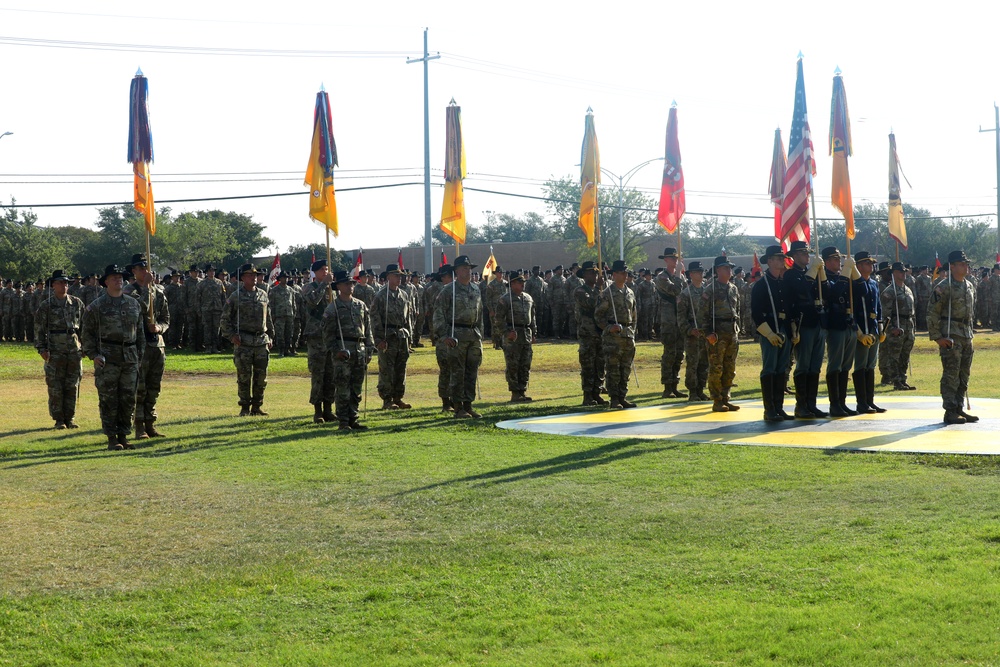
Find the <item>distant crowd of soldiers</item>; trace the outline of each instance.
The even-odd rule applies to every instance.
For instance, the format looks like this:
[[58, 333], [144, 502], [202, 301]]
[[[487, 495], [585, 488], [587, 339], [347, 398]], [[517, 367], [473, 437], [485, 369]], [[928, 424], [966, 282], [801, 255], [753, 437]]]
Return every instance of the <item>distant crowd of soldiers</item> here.
[[[584, 406], [635, 407], [627, 397], [636, 341], [660, 340], [662, 397], [712, 402], [714, 412], [739, 410], [730, 400], [740, 339], [758, 341], [762, 349], [761, 387], [766, 421], [885, 412], [874, 403], [876, 363], [882, 384], [906, 391], [915, 331], [925, 330], [940, 345], [943, 368], [942, 388], [946, 424], [976, 421], [960, 401], [967, 389], [973, 328], [1000, 329], [1000, 264], [970, 272], [962, 250], [949, 254], [949, 269], [934, 282], [929, 267], [877, 261], [864, 251], [847, 258], [832, 246], [813, 259], [806, 244], [795, 241], [787, 255], [774, 245], [763, 254], [764, 268], [749, 275], [720, 255], [709, 269], [696, 260], [685, 267], [675, 248], [664, 249], [662, 268], [633, 271], [621, 260], [601, 271], [594, 262], [507, 272], [500, 267], [484, 278], [466, 255], [424, 277], [391, 263], [384, 272], [331, 273], [323, 259], [304, 270], [281, 271], [271, 283], [266, 272], [246, 263], [231, 275], [211, 264], [191, 266], [185, 276], [175, 271], [157, 279], [144, 254], [134, 255], [129, 266], [108, 265], [103, 275], [71, 276], [56, 270], [48, 280], [27, 284], [5, 281], [0, 296], [0, 330], [4, 341], [32, 341], [45, 360], [50, 413], [58, 428], [74, 428], [82, 355], [94, 360], [102, 423], [110, 449], [131, 448], [128, 436], [158, 437], [156, 406], [167, 348], [210, 353], [233, 350], [241, 416], [262, 415], [269, 355], [294, 356], [305, 347], [311, 380], [310, 399], [316, 424], [336, 423], [342, 431], [365, 430], [357, 418], [369, 361], [378, 354], [378, 394], [386, 411], [411, 408], [405, 400], [408, 357], [426, 335], [437, 355], [441, 409], [459, 419], [480, 417], [474, 408], [484, 339], [504, 353], [511, 403], [527, 402], [534, 343], [541, 338], [577, 341]], [[825, 353], [829, 413], [815, 406]], [[848, 376], [854, 379], [857, 410], [846, 405]], [[783, 395], [794, 392], [796, 404], [792, 415], [783, 410]], [[684, 389], [680, 391], [680, 368], [686, 359]]]

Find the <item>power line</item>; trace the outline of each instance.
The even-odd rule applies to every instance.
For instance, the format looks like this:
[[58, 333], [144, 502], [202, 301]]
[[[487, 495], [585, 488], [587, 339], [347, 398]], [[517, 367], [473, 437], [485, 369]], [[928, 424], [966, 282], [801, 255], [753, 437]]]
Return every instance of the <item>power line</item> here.
[[0, 36], [0, 44], [34, 47], [131, 52], [196, 55], [249, 56], [257, 57], [262, 56], [300, 58], [399, 58], [407, 56], [411, 51], [337, 51], [290, 49], [273, 49], [160, 45], [96, 42]]
[[[177, 199], [159, 200], [159, 204], [235, 200], [257, 199], [309, 195], [308, 191], [292, 192]], [[129, 205], [132, 201], [114, 201], [108, 202], [68, 203], [48, 204], [0, 204], [0, 208], [26, 208], [91, 207]], [[464, 190], [502, 196], [576, 205], [579, 201], [469, 187]], [[760, 219], [773, 220], [773, 215], [764, 215], [713, 213], [690, 211], [686, 215], [738, 219]], [[384, 189], [417, 185], [424, 185], [422, 181], [381, 185], [338, 188], [338, 193], [357, 191]], [[963, 219], [995, 216], [995, 213], [974, 213], [974, 214], [943, 216], [909, 216], [906, 220], [936, 220]], [[649, 213], [657, 212], [656, 208], [622, 206], [622, 210]], [[888, 219], [883, 217], [868, 218], [856, 217], [855, 221], [883, 221]], [[815, 218], [818, 222], [840, 222], [843, 218]], [[616, 205], [606, 203], [605, 208], [618, 209]], [[444, 184], [434, 183], [434, 187], [442, 188]]]

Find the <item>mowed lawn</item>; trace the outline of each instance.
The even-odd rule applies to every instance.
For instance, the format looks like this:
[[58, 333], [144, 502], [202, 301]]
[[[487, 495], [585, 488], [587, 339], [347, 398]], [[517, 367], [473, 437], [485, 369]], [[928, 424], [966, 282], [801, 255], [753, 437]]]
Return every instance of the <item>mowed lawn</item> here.
[[[367, 434], [345, 434], [312, 425], [304, 358], [273, 359], [263, 419], [238, 419], [232, 357], [170, 353], [160, 406], [162, 439], [142, 441], [134, 452], [110, 453], [100, 432], [91, 367], [87, 362], [76, 431], [51, 431], [40, 360], [27, 345], [0, 345], [0, 665], [708, 665], [797, 664], [801, 665], [1000, 664], [1000, 462], [984, 457], [863, 454], [678, 442], [557, 437], [497, 430], [499, 419], [580, 409], [576, 346], [544, 343], [536, 347], [530, 405], [508, 406], [501, 352], [485, 349], [480, 421], [457, 422], [439, 415], [433, 350], [422, 348], [411, 358], [407, 412], [380, 412], [374, 361], [368, 391]], [[1000, 336], [978, 337], [971, 395], [999, 397]], [[642, 343], [638, 354], [639, 404], [659, 404], [659, 344]], [[919, 394], [935, 395], [941, 366], [929, 341], [920, 338], [913, 362]], [[757, 397], [757, 345], [742, 346], [736, 398]]]

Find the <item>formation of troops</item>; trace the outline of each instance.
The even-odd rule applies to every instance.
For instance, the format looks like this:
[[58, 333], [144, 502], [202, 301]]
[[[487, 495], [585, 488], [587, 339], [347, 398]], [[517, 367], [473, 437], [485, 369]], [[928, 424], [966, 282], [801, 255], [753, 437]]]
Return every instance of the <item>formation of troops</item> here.
[[[664, 249], [661, 268], [632, 270], [621, 260], [601, 270], [594, 262], [507, 272], [500, 267], [485, 281], [466, 255], [424, 277], [390, 264], [382, 274], [330, 272], [324, 259], [313, 263], [309, 271], [282, 271], [270, 285], [265, 271], [246, 263], [231, 275], [210, 264], [156, 278], [145, 255], [135, 254], [128, 266], [109, 265], [101, 275], [71, 276], [58, 269], [48, 279], [26, 284], [4, 281], [0, 297], [0, 330], [4, 341], [31, 341], [44, 360], [50, 414], [57, 429], [74, 428], [84, 356], [93, 361], [102, 428], [111, 450], [132, 449], [130, 438], [163, 437], [157, 426], [157, 403], [168, 349], [233, 353], [240, 416], [265, 416], [264, 403], [269, 356], [307, 354], [314, 423], [336, 423], [340, 431], [364, 431], [358, 418], [370, 361], [378, 356], [377, 392], [384, 410], [406, 410], [407, 362], [425, 336], [436, 351], [441, 409], [459, 419], [480, 418], [474, 407], [484, 341], [503, 351], [511, 403], [527, 402], [534, 343], [541, 338], [577, 341], [583, 406], [636, 407], [628, 398], [637, 341], [660, 341], [662, 397], [711, 402], [716, 413], [740, 410], [730, 399], [740, 342], [757, 341], [763, 354], [760, 378], [765, 420], [810, 419], [885, 412], [874, 400], [878, 385], [909, 391], [910, 357], [916, 331], [925, 331], [940, 348], [944, 420], [948, 425], [979, 421], [965, 410], [975, 327], [1000, 330], [1000, 266], [972, 271], [963, 250], [951, 252], [935, 283], [928, 268], [878, 261], [864, 250], [849, 257], [829, 246], [816, 256], [804, 242], [793, 242], [787, 255], [776, 245], [765, 250], [762, 269], [747, 277], [723, 255], [708, 267], [695, 260], [686, 267], [675, 248]], [[822, 379], [828, 396], [829, 412], [816, 407]], [[794, 409], [784, 410], [785, 394], [794, 395]], [[855, 409], [847, 404], [853, 388]]]

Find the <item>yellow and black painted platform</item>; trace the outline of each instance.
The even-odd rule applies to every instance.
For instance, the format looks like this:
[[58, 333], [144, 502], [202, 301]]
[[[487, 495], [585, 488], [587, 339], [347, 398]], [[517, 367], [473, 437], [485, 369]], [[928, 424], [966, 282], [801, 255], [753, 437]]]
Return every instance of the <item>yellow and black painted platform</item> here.
[[[622, 410], [604, 410], [504, 421], [496, 425], [501, 428], [552, 434], [609, 438], [634, 438], [667, 439], [691, 442], [843, 450], [1000, 455], [1000, 400], [973, 398], [968, 412], [980, 417], [978, 424], [944, 425], [940, 397], [894, 395], [877, 397], [878, 405], [888, 409], [886, 413], [837, 418], [786, 421], [774, 423], [763, 421], [763, 404], [758, 400], [736, 401], [741, 409], [735, 412], [719, 413], [711, 411], [711, 403], [694, 403], [682, 402]], [[828, 409], [821, 401], [820, 409]], [[786, 412], [793, 408], [786, 403]]]

